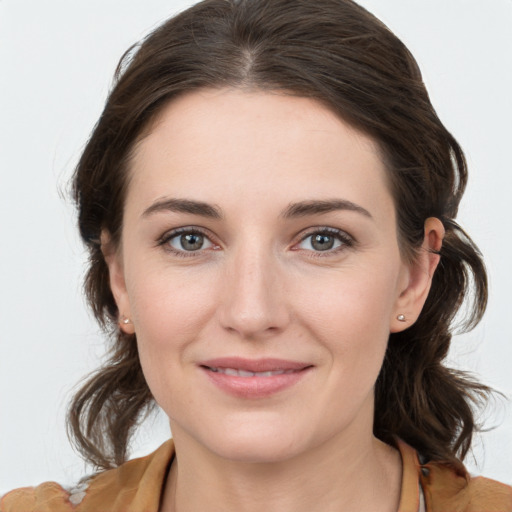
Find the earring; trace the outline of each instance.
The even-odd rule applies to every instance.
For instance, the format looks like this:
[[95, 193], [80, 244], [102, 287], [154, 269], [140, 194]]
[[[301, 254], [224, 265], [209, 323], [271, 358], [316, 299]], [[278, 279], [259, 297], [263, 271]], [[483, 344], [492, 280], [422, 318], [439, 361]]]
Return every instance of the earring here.
[[401, 314], [397, 315], [397, 320], [401, 322], [406, 322], [406, 318], [405, 315]]
[[122, 314], [120, 322], [124, 325], [127, 325], [132, 323], [130, 319], [123, 315]]

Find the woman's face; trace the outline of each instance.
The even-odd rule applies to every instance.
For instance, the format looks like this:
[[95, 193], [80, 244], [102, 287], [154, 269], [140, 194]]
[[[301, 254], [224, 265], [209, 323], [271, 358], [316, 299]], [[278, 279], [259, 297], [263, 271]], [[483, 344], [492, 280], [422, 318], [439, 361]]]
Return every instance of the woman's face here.
[[168, 415], [176, 442], [188, 443], [226, 458], [248, 461], [274, 461], [287, 459], [328, 441], [352, 440], [372, 435], [374, 384], [382, 364], [389, 333], [407, 327], [396, 319], [400, 312], [413, 317], [410, 293], [415, 281], [412, 269], [401, 260], [397, 238], [394, 205], [377, 145], [314, 100], [269, 93], [225, 89], [198, 91], [177, 99], [165, 108], [147, 136], [137, 145], [131, 165], [121, 244], [115, 253], [108, 255], [112, 288], [121, 313], [133, 321], [123, 328], [136, 332], [143, 371], [154, 397]]

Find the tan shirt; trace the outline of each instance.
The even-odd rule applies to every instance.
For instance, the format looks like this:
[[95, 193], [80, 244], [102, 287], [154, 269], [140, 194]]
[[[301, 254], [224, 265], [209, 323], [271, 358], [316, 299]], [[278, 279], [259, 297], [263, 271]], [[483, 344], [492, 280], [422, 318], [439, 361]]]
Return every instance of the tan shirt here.
[[[35, 487], [21, 488], [7, 493], [0, 501], [0, 512], [158, 512], [160, 499], [167, 474], [174, 455], [174, 443], [170, 439], [150, 455], [129, 461], [117, 468], [103, 472], [91, 478], [87, 484], [71, 490], [66, 490], [55, 482], [48, 482]], [[495, 481], [480, 477], [468, 479], [458, 475], [448, 466], [438, 463], [419, 464], [417, 452], [405, 443], [399, 442], [399, 448], [403, 463], [402, 485], [399, 512], [419, 512], [425, 507], [426, 512], [512, 512], [512, 487]]]

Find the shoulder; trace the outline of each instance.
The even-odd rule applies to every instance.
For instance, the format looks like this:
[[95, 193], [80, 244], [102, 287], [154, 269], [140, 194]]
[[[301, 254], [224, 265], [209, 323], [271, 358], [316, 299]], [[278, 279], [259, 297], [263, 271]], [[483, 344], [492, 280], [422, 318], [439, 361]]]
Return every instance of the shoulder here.
[[512, 512], [512, 487], [503, 483], [482, 477], [477, 477], [470, 480], [468, 487], [468, 492], [470, 499], [471, 511], [476, 510], [487, 504], [495, 504], [495, 509], [500, 511], [505, 510], [508, 512]]
[[69, 498], [69, 494], [65, 489], [55, 482], [47, 482], [36, 487], [26, 487], [17, 489], [9, 492], [0, 499], [0, 512], [37, 512], [41, 511], [66, 512], [73, 510]]
[[421, 510], [428, 512], [512, 512], [512, 487], [508, 485], [489, 479], [481, 477], [472, 478], [464, 471], [463, 467], [457, 469], [452, 465], [440, 462], [419, 463], [418, 452], [398, 438], [397, 443], [403, 462], [402, 487], [402, 493], [399, 512], [409, 512]]
[[437, 512], [449, 511], [458, 512], [512, 512], [512, 486], [483, 477], [473, 477], [462, 475], [448, 465], [436, 463], [423, 464], [420, 476], [428, 511]]
[[148, 456], [131, 460], [114, 469], [102, 472], [92, 477], [81, 485], [72, 489], [67, 489], [54, 482], [47, 482], [35, 487], [28, 487], [17, 489], [8, 493], [0, 499], [0, 512], [93, 512], [106, 511], [113, 512], [131, 510], [144, 510], [150, 512], [157, 512], [160, 496], [167, 472], [174, 453], [174, 448], [172, 440], [165, 443], [153, 453]]

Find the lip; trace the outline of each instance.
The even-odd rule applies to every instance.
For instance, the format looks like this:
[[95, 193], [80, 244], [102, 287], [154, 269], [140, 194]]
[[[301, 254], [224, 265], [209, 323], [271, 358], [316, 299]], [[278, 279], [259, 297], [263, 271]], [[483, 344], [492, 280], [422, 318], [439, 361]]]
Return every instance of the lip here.
[[[240, 398], [251, 399], [268, 397], [292, 386], [304, 378], [314, 366], [308, 363], [273, 358], [257, 359], [248, 359], [237, 357], [230, 357], [206, 360], [199, 363], [200, 368], [214, 385], [230, 395]], [[256, 375], [246, 375], [249, 373], [256, 373]], [[236, 373], [241, 371], [242, 375]]]

